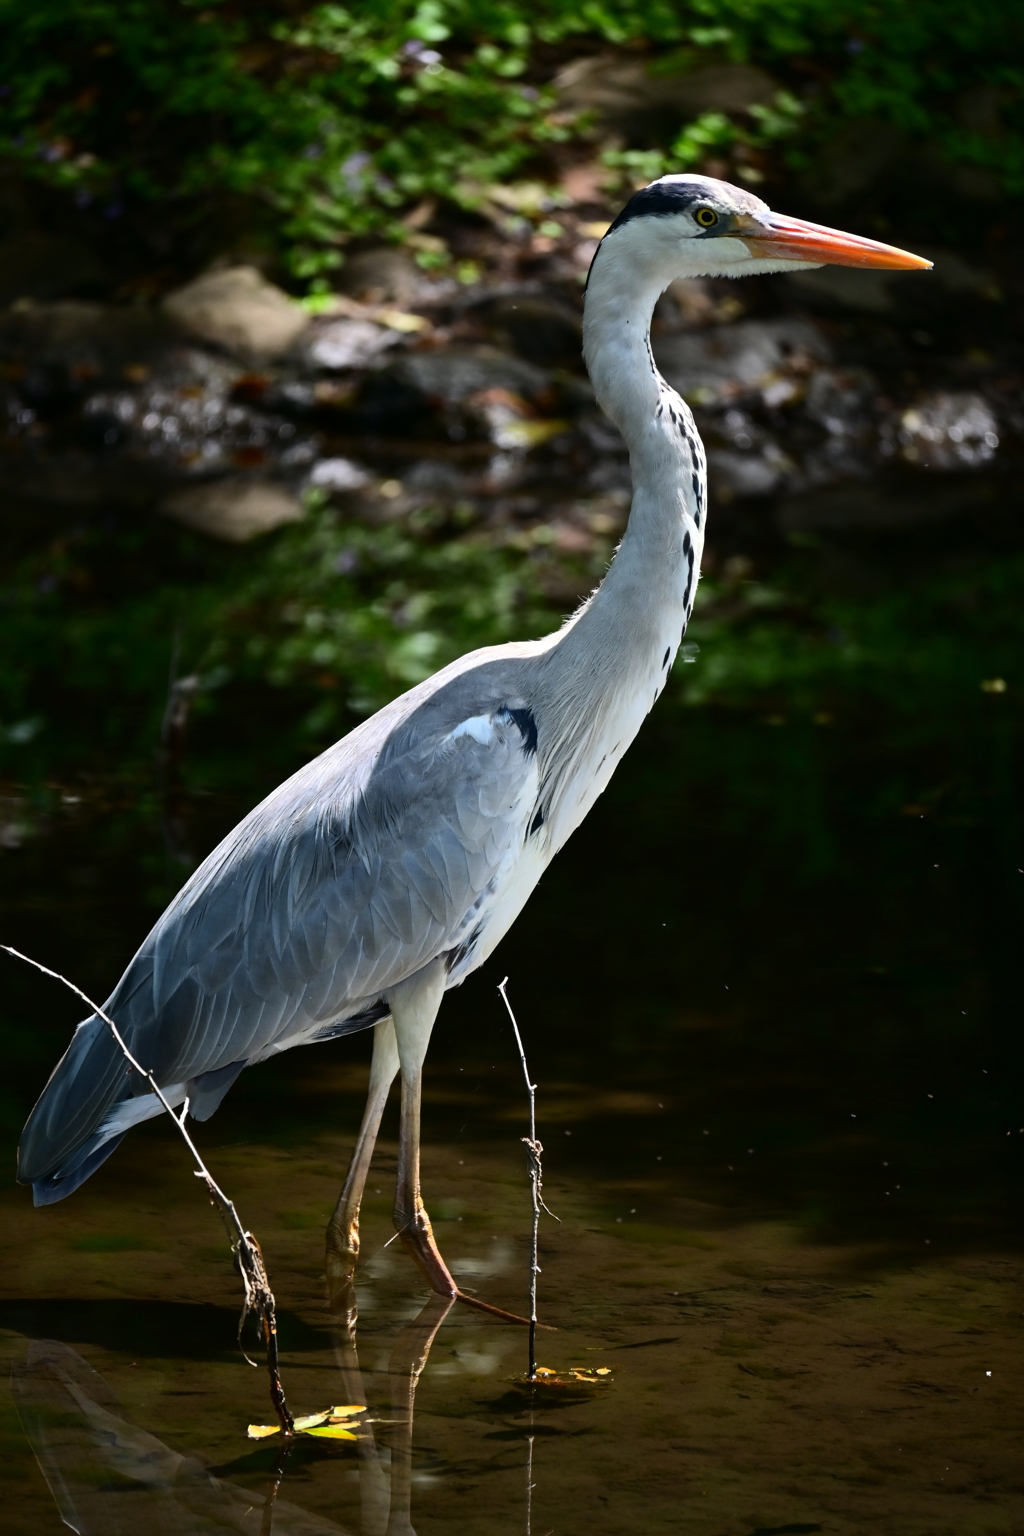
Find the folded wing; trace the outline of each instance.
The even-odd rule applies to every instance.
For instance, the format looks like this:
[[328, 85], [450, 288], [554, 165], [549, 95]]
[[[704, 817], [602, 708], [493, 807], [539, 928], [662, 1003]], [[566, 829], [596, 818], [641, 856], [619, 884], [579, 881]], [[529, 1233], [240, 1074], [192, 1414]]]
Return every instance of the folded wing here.
[[[467, 942], [524, 844], [537, 794], [536, 726], [520, 703], [491, 699], [471, 714], [442, 699], [429, 700], [384, 734], [362, 727], [289, 780], [238, 826], [199, 868], [155, 926], [106, 1004], [136, 1058], [179, 1103], [188, 1093], [203, 1116], [212, 1112], [242, 1067], [301, 1042], [367, 1025], [386, 1012], [383, 993], [439, 955], [455, 953]], [[82, 1024], [24, 1128], [18, 1177], [36, 1185], [36, 1198], [60, 1198], [98, 1165], [97, 1149], [160, 1107], [143, 1079], [128, 1069], [105, 1025], [95, 1017]]]

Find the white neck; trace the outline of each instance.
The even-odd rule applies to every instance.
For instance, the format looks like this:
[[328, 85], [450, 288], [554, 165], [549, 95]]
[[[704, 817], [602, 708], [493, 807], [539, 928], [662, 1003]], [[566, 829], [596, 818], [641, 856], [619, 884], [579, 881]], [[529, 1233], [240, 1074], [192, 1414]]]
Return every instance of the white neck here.
[[618, 259], [613, 237], [599, 253], [591, 272], [584, 315], [584, 354], [599, 402], [620, 430], [629, 450], [634, 492], [627, 531], [602, 585], [556, 638], [548, 654], [558, 678], [551, 692], [551, 708], [561, 716], [554, 734], [559, 764], [575, 763], [573, 788], [561, 772], [553, 841], [559, 847], [602, 789], [665, 684], [692, 609], [698, 579], [706, 513], [706, 468], [704, 452], [689, 408], [658, 374], [650, 348], [650, 319], [657, 299], [679, 268], [666, 272], [664, 263]]
[[629, 451], [633, 483], [633, 499], [627, 531], [606, 578], [573, 627], [585, 631], [589, 646], [599, 640], [594, 631], [608, 631], [609, 643], [629, 661], [640, 659], [645, 647], [664, 636], [674, 656], [692, 609], [703, 542], [707, 502], [705, 453], [688, 406], [657, 372], [650, 345], [650, 322], [655, 303], [674, 273], [660, 260], [644, 261], [632, 250], [626, 259], [606, 242], [591, 270], [584, 315], [584, 354], [599, 403], [621, 431]]
[[[599, 403], [620, 429], [629, 451], [635, 491], [628, 528], [613, 570], [626, 554], [628, 565], [640, 554], [652, 562], [657, 552], [677, 564], [685, 541], [695, 553], [694, 578], [690, 584], [683, 624], [688, 618], [698, 571], [706, 511], [706, 460], [689, 407], [658, 373], [650, 346], [650, 322], [655, 303], [678, 270], [678, 261], [669, 267], [659, 252], [645, 258], [643, 250], [616, 247], [614, 236], [601, 249], [591, 271], [584, 312], [584, 355]], [[650, 566], [645, 579], [661, 582], [670, 572]]]

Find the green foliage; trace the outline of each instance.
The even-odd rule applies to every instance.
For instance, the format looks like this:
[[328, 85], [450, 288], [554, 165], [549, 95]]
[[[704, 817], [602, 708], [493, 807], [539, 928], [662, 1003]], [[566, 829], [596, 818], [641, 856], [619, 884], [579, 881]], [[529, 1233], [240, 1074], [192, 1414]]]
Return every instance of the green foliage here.
[[481, 533], [461, 533], [447, 524], [447, 515], [427, 506], [406, 520], [373, 527], [347, 521], [314, 501], [308, 520], [283, 534], [270, 553], [224, 603], [211, 633], [204, 664], [279, 687], [312, 682], [326, 689], [326, 696], [306, 719], [304, 728], [317, 735], [339, 731], [348, 712], [364, 716], [471, 648], [538, 634], [555, 626], [558, 613], [544, 597], [539, 563]]
[[869, 117], [929, 140], [949, 158], [994, 170], [1012, 193], [1024, 192], [1024, 13], [996, 0], [919, 0], [687, 0], [540, 0], [368, 0], [350, 8], [272, 0], [0, 0], [0, 52], [4, 65], [0, 151], [23, 169], [115, 215], [127, 200], [156, 200], [180, 209], [226, 196], [263, 210], [299, 277], [312, 278], [338, 264], [347, 238], [374, 229], [398, 234], [397, 214], [427, 194], [472, 205], [483, 191], [576, 130], [554, 107], [548, 83], [557, 61], [581, 46], [623, 44], [648, 49], [653, 70], [677, 72], [725, 59], [763, 64], [787, 83], [774, 108], [738, 118], [709, 112], [664, 144], [628, 146], [619, 164], [633, 174], [696, 164], [720, 147], [798, 135], [797, 154], [835, 123]]
[[1024, 632], [1020, 601], [1024, 588], [1024, 555], [994, 557], [978, 552], [953, 571], [934, 571], [910, 583], [891, 578], [869, 603], [807, 590], [797, 571], [781, 572], [771, 586], [749, 581], [729, 589], [711, 579], [702, 580], [688, 636], [702, 646], [698, 665], [683, 669], [683, 694], [687, 704], [719, 703], [812, 712], [838, 697], [882, 702], [898, 713], [920, 711], [926, 714], [987, 706], [983, 682], [1016, 677]]
[[434, 0], [361, 7], [357, 14], [333, 5], [314, 7], [296, 21], [287, 6], [199, 7], [186, 0], [43, 0], [28, 12], [8, 0], [0, 8], [10, 72], [5, 149], [34, 173], [114, 209], [126, 197], [173, 200], [228, 193], [267, 204], [299, 275], [308, 276], [338, 263], [337, 245], [351, 234], [390, 223], [395, 209], [426, 193], [450, 193], [466, 182], [488, 182], [508, 174], [548, 130], [543, 99], [513, 84], [523, 65], [521, 46], [507, 35], [472, 49], [465, 38], [455, 67], [446, 66], [431, 45], [450, 37], [445, 7]]
[[668, 149], [631, 149], [606, 151], [602, 159], [611, 168], [622, 168], [633, 182], [649, 181], [673, 171], [698, 169], [709, 156], [744, 148], [762, 148], [774, 141], [790, 137], [796, 132], [805, 113], [803, 104], [788, 91], [779, 91], [771, 107], [754, 103], [744, 117], [746, 121], [719, 111], [704, 112], [686, 125]]
[[[599, 581], [612, 549], [603, 541], [588, 555], [566, 557], [546, 542], [546, 526], [507, 539], [432, 505], [372, 527], [314, 499], [306, 519], [241, 549], [212, 543], [170, 523], [126, 521], [120, 529], [95, 525], [30, 554], [0, 592], [0, 726], [0, 770], [25, 783], [87, 770], [148, 780], [166, 698], [169, 663], [200, 676], [199, 713], [261, 715], [257, 698], [277, 698], [283, 724], [273, 740], [260, 738], [260, 755], [289, 762], [315, 751], [395, 695], [471, 648], [548, 633], [573, 603], [566, 593]], [[884, 708], [907, 718], [996, 709], [1013, 702], [980, 684], [1006, 678], [1013, 694], [1024, 640], [1024, 557], [976, 553], [950, 570], [929, 570], [922, 550], [921, 570], [912, 583], [879, 571], [879, 589], [868, 604], [820, 591], [801, 563], [778, 572], [770, 584], [705, 578], [676, 672], [674, 697], [687, 708], [708, 705], [805, 719], [834, 707]]]
[[[26, 781], [81, 768], [148, 772], [166, 699], [169, 662], [176, 651], [178, 669], [201, 675], [201, 707], [209, 709], [229, 682], [238, 696], [254, 686], [288, 696], [287, 712], [296, 714], [294, 751], [322, 744], [414, 683], [473, 647], [541, 634], [557, 625], [561, 607], [544, 596], [554, 571], [546, 545], [514, 549], [481, 531], [461, 528], [433, 507], [376, 527], [346, 519], [314, 499], [306, 520], [242, 550], [221, 546], [164, 522], [132, 522], [112, 532], [95, 525], [31, 552], [0, 591], [0, 651], [10, 662], [0, 673], [0, 769]], [[611, 551], [608, 545], [599, 556], [569, 564], [572, 585], [597, 584]]]

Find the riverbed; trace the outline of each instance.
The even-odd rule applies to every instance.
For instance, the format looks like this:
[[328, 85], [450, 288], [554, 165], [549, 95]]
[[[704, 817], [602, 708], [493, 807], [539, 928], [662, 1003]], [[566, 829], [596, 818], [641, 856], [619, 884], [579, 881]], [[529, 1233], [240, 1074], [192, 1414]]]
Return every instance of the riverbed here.
[[[974, 725], [975, 811], [936, 805], [928, 784], [959, 750], [955, 739], [908, 740], [891, 720], [780, 718], [666, 708], [648, 724], [608, 794], [553, 868], [497, 957], [445, 1003], [426, 1071], [424, 1186], [441, 1247], [462, 1285], [503, 1308], [525, 1307], [528, 1263], [527, 1103], [510, 1028], [495, 987], [506, 974], [536, 1083], [548, 1205], [540, 1239], [540, 1361], [562, 1384], [526, 1388], [526, 1331], [456, 1306], [439, 1322], [411, 1260], [389, 1238], [395, 1123], [387, 1120], [368, 1190], [354, 1339], [325, 1307], [323, 1237], [358, 1121], [368, 1065], [367, 1035], [311, 1049], [246, 1072], [213, 1122], [196, 1129], [205, 1155], [263, 1245], [280, 1307], [284, 1381], [296, 1412], [366, 1404], [356, 1442], [301, 1442], [281, 1466], [272, 1441], [252, 1445], [245, 1426], [271, 1418], [263, 1373], [247, 1366], [235, 1343], [239, 1289], [223, 1234], [169, 1125], [147, 1124], [67, 1203], [35, 1212], [25, 1190], [5, 1188], [4, 1347], [22, 1417], [5, 1387], [7, 1529], [56, 1532], [60, 1511], [84, 1530], [485, 1533], [858, 1531], [1011, 1532], [1019, 1525], [1022, 1319], [1020, 1049], [1012, 939], [1024, 878], [1006, 856], [1011, 833], [996, 695]], [[101, 993], [160, 906], [168, 861], [158, 812], [104, 801], [7, 854], [3, 928], [17, 945]], [[5, 961], [5, 993], [20, 1022], [8, 1093], [20, 1112], [40, 1086], [79, 1012], [61, 988]], [[208, 840], [243, 807], [207, 798], [193, 807]]]

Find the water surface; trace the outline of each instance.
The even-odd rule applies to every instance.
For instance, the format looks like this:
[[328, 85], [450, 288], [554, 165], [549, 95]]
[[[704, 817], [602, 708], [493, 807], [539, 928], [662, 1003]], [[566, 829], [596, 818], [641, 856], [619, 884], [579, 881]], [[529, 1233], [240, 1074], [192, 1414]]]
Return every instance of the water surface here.
[[[1013, 699], [995, 697], [944, 723], [841, 707], [823, 722], [795, 706], [779, 714], [682, 709], [667, 698], [596, 811], [560, 857], [493, 963], [446, 1001], [427, 1067], [423, 1183], [442, 1249], [465, 1287], [516, 1311], [525, 1304], [529, 1205], [523, 1147], [528, 1112], [509, 1028], [495, 988], [506, 972], [536, 1079], [547, 1199], [562, 1222], [542, 1226], [542, 1365], [610, 1368], [610, 1377], [575, 1394], [522, 1391], [526, 1334], [458, 1306], [439, 1319], [410, 1260], [389, 1239], [396, 1122], [387, 1120], [368, 1189], [355, 1352], [324, 1307], [323, 1236], [361, 1111], [369, 1037], [309, 1049], [246, 1073], [199, 1141], [265, 1250], [279, 1303], [286, 1387], [296, 1412], [365, 1401], [369, 1423], [358, 1443], [297, 1445], [279, 1477], [274, 1444], [251, 1445], [244, 1426], [270, 1417], [263, 1375], [244, 1364], [234, 1343], [239, 1291], [223, 1237], [167, 1125], [141, 1127], [78, 1195], [43, 1212], [10, 1183], [4, 1191], [3, 1342], [23, 1416], [5, 1387], [5, 1528], [25, 1535], [60, 1530], [61, 1513], [88, 1532], [225, 1530], [460, 1535], [690, 1532], [718, 1536], [788, 1531], [1005, 1532], [1020, 1530], [1024, 1277], [1020, 1233], [1023, 1126], [1017, 949], [1022, 890]], [[99, 784], [4, 859], [3, 935], [104, 995], [181, 875], [168, 861], [158, 803]], [[5, 960], [6, 1132], [9, 1144], [79, 1014], [73, 998]], [[252, 801], [205, 795], [184, 804], [189, 836], [200, 852]]]

